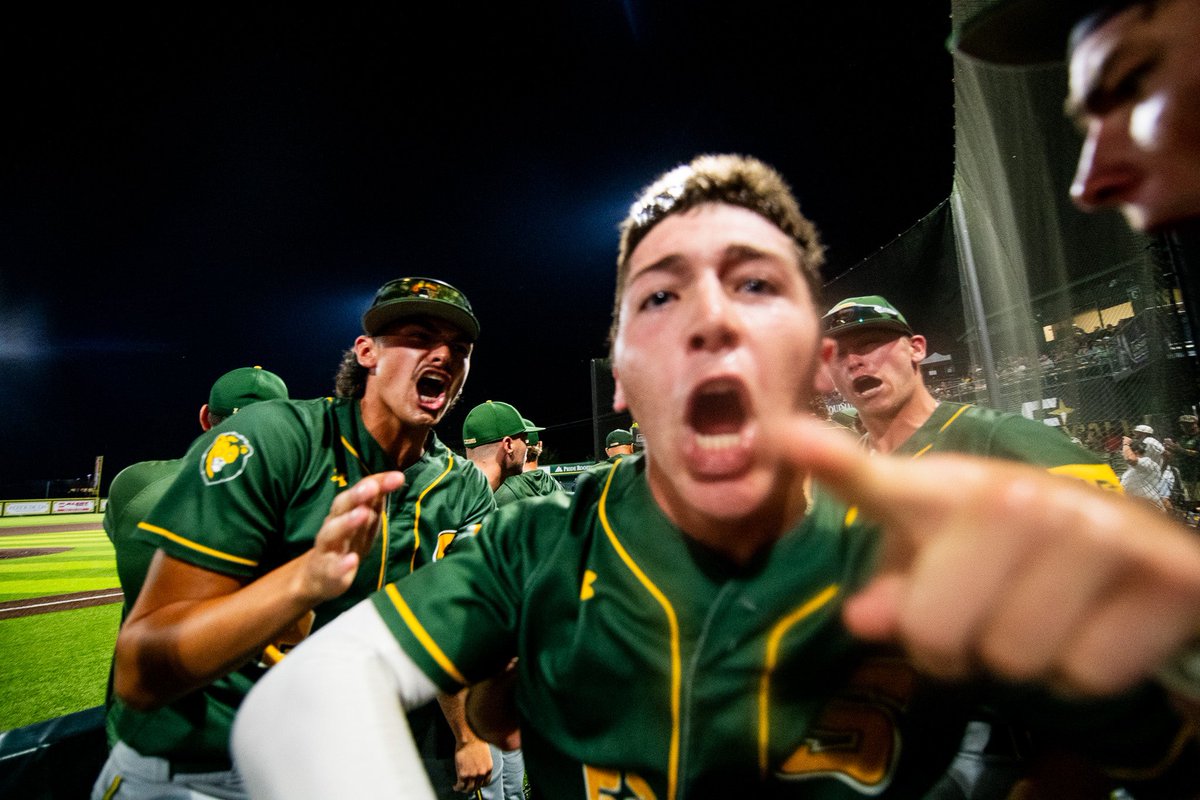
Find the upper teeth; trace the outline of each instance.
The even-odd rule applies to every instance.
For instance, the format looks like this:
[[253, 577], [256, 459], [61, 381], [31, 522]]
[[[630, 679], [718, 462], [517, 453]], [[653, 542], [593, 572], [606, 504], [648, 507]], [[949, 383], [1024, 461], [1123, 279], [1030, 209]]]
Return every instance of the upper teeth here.
[[700, 448], [708, 450], [722, 449], [736, 446], [740, 440], [740, 436], [736, 433], [730, 433], [726, 434], [716, 434], [712, 435], [696, 434], [696, 442]]

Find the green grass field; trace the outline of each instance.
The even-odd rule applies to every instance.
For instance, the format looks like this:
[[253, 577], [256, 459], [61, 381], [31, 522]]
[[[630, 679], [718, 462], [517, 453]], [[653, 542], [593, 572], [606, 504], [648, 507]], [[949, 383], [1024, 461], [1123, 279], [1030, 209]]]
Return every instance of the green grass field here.
[[[0, 730], [11, 729], [103, 704], [109, 666], [120, 617], [120, 602], [104, 605], [0, 620], [0, 713]], [[0, 601], [31, 600], [51, 595], [118, 587], [113, 550], [101, 526], [99, 514], [13, 519], [0, 517], [0, 529], [37, 524], [94, 523], [94, 529], [73, 532], [25, 534], [0, 536], [0, 551], [25, 548], [67, 547], [65, 552], [18, 558], [0, 558]]]
[[3, 677], [0, 681], [0, 730], [8, 730], [104, 704], [110, 660], [119, 624], [121, 604], [116, 603], [0, 621], [0, 657], [4, 664]]

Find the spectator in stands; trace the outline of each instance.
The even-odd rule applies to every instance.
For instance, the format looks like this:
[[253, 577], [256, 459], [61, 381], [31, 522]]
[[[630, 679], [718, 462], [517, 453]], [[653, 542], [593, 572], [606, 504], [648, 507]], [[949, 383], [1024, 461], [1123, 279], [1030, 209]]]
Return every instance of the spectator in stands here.
[[1163, 507], [1159, 491], [1159, 486], [1162, 478], [1161, 467], [1149, 455], [1145, 442], [1124, 436], [1123, 445], [1123, 453], [1127, 466], [1121, 477], [1121, 485], [1127, 495], [1146, 499], [1159, 508]]
[[1134, 426], [1131, 438], [1145, 445], [1145, 454], [1161, 469], [1165, 447], [1162, 442], [1155, 438], [1153, 428], [1145, 423]]
[[1170, 438], [1164, 439], [1164, 446], [1171, 455], [1180, 475], [1187, 501], [1200, 500], [1200, 425], [1196, 416], [1191, 413], [1179, 416], [1178, 421], [1182, 435], [1178, 441]]
[[1160, 501], [1164, 509], [1177, 515], [1181, 514], [1187, 510], [1187, 496], [1178, 469], [1173, 463], [1173, 458], [1171, 452], [1167, 450], [1164, 454], [1160, 480], [1157, 490]]

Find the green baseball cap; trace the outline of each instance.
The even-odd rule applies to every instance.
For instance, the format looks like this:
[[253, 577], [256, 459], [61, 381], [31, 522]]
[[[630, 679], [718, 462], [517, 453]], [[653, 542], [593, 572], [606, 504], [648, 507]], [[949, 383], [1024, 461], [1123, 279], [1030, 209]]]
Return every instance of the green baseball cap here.
[[633, 436], [630, 431], [623, 429], [615, 429], [607, 435], [605, 443], [606, 449], [614, 446], [623, 445], [633, 445]]
[[495, 442], [507, 437], [514, 437], [543, 430], [524, 419], [512, 405], [502, 402], [489, 400], [473, 408], [467, 415], [463, 424], [463, 442], [466, 447], [474, 447]]
[[445, 320], [467, 333], [472, 342], [477, 340], [480, 328], [479, 323], [466, 296], [456, 288], [440, 280], [421, 277], [405, 277], [388, 282], [378, 290], [370, 306], [362, 317], [363, 330], [368, 335], [377, 335], [397, 320], [411, 316], [430, 316]]
[[538, 431], [544, 430], [544, 427], [536, 427], [531, 421], [526, 418], [522, 418], [528, 437], [528, 444], [535, 445], [539, 443]]
[[288, 390], [283, 380], [277, 375], [258, 366], [231, 370], [218, 378], [211, 388], [208, 403], [209, 410], [213, 413], [225, 417], [230, 416], [239, 410], [256, 402], [275, 399], [289, 399]]
[[1097, 14], [1096, 22], [1088, 23], [1091, 27], [1123, 10], [1144, 0], [997, 0], [964, 23], [956, 34], [952, 35], [948, 45], [952, 50], [985, 62], [1013, 66], [1055, 63], [1063, 61], [1067, 53], [1069, 35], [1078, 22]]
[[889, 328], [910, 336], [914, 334], [905, 317], [884, 297], [875, 295], [846, 298], [835, 305], [822, 317], [822, 325], [825, 335], [835, 337], [847, 331], [867, 327]]

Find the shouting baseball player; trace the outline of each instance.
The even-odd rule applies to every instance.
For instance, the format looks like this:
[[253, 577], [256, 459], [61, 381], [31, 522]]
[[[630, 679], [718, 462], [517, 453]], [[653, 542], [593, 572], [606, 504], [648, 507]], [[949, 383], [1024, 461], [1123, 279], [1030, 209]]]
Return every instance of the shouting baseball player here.
[[[1118, 779], [1183, 780], [1171, 767], [1195, 763], [1193, 740], [1157, 685], [1142, 680], [1190, 642], [1200, 608], [1200, 542], [1120, 495], [1023, 465], [938, 455], [917, 462], [865, 455], [848, 438], [813, 421], [808, 413], [821, 338], [816, 296], [822, 248], [780, 175], [758, 161], [738, 156], [703, 156], [664, 175], [638, 198], [622, 228], [612, 349], [616, 408], [633, 413], [647, 442], [645, 452], [584, 476], [574, 495], [535, 498], [503, 507], [451, 559], [389, 585], [309, 639], [253, 689], [234, 727], [234, 751], [250, 787], [260, 797], [429, 797], [400, 709], [497, 674], [517, 655], [515, 701], [530, 784], [547, 798], [919, 797], [945, 772], [976, 702], [1005, 702], [1057, 744], [1068, 743]], [[356, 511], [353, 496], [335, 499], [328, 526]], [[1082, 704], [1049, 695], [1050, 687], [1105, 696]], [[858, 503], [855, 517], [808, 476]], [[349, 738], [335, 732], [366, 727], [370, 734]]]
[[[191, 720], [191, 730], [178, 733], [194, 743], [192, 759], [164, 766], [152, 753], [134, 753], [116, 781], [136, 772], [159, 782], [161, 792], [186, 792], [200, 774], [229, 769], [228, 730], [243, 695], [264, 670], [258, 655], [283, 631], [313, 609], [315, 630], [373, 591], [436, 560], [459, 530], [475, 527], [496, 507], [485, 478], [474, 466], [445, 447], [432, 430], [458, 396], [467, 376], [479, 324], [465, 295], [438, 279], [409, 277], [384, 284], [362, 317], [363, 331], [343, 360], [336, 398], [281, 401], [246, 408], [191, 448], [176, 480], [139, 527], [145, 538], [159, 548], [142, 591], [116, 643], [115, 689], [132, 708], [148, 709], [200, 693], [207, 711]], [[414, 719], [432, 777], [445, 789], [476, 790], [492, 776], [490, 749], [467, 729], [460, 697], [442, 699], [456, 736], [442, 736], [424, 710]], [[341, 535], [351, 521], [319, 530], [339, 492], [362, 505], [353, 521], [367, 526], [350, 537]], [[220, 796], [239, 796], [237, 785], [224, 787]]]

